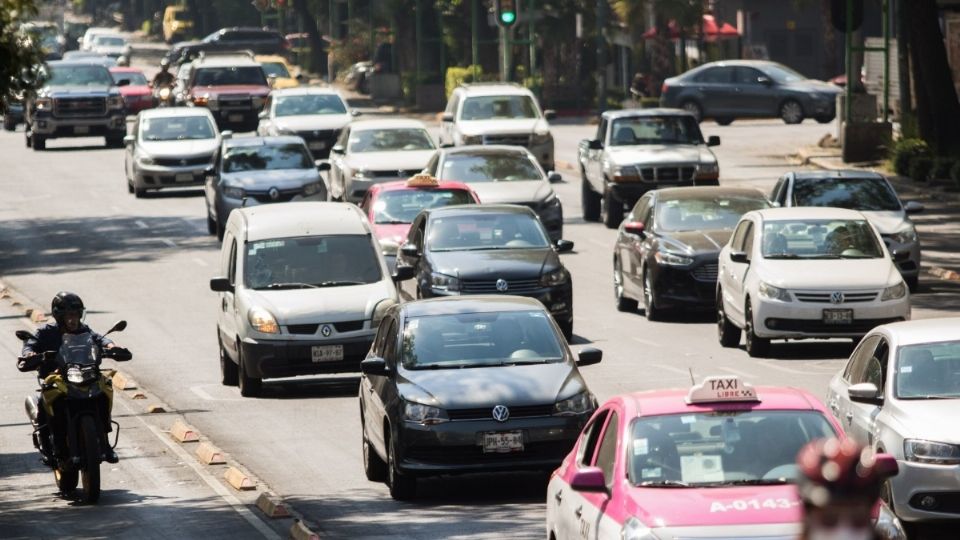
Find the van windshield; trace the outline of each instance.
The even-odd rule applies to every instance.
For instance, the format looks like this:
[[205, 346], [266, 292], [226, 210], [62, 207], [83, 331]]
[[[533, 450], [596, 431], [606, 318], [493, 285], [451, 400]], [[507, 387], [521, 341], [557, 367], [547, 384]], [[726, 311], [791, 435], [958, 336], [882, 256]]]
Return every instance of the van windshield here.
[[335, 236], [311, 236], [262, 240], [246, 243], [244, 264], [244, 285], [255, 290], [272, 290], [331, 287], [368, 284], [380, 281], [382, 277], [380, 262], [369, 235], [339, 235]]

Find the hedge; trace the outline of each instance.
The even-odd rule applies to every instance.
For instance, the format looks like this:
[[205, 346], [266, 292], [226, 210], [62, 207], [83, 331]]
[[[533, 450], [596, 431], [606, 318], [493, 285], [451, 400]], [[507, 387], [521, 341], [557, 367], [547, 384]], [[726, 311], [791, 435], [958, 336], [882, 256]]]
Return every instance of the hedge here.
[[931, 161], [932, 155], [930, 149], [926, 142], [921, 139], [908, 138], [896, 141], [892, 147], [891, 158], [895, 172], [900, 175], [914, 177], [911, 173], [911, 164], [914, 158], [925, 158]]
[[953, 168], [958, 160], [954, 158], [941, 156], [934, 159], [932, 169], [930, 175], [931, 179], [949, 179]]
[[926, 182], [928, 179], [933, 166], [933, 160], [928, 157], [919, 156], [911, 159], [909, 167], [909, 177], [917, 182]]

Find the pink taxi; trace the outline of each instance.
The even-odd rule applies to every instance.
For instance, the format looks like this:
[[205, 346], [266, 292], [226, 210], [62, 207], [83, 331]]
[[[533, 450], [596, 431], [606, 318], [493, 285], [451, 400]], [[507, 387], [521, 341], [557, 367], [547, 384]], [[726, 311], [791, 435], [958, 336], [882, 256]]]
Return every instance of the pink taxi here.
[[427, 174], [419, 174], [407, 180], [373, 185], [368, 191], [360, 205], [373, 226], [374, 232], [379, 241], [384, 255], [390, 268], [394, 267], [398, 247], [405, 241], [411, 224], [416, 216], [424, 209], [463, 204], [479, 204], [479, 199], [474, 191], [465, 183], [450, 181], [439, 182], [435, 177]]
[[[762, 538], [766, 540], [799, 538], [802, 510], [793, 479], [797, 473], [796, 456], [805, 443], [817, 438], [842, 436], [842, 428], [817, 398], [799, 389], [772, 387], [755, 388], [736, 377], [711, 377], [687, 391], [678, 389], [632, 393], [614, 397], [601, 406], [584, 428], [574, 448], [551, 477], [547, 492], [547, 537], [553, 540], [573, 539], [638, 540], [713, 538]], [[896, 520], [888, 510], [879, 518]]]

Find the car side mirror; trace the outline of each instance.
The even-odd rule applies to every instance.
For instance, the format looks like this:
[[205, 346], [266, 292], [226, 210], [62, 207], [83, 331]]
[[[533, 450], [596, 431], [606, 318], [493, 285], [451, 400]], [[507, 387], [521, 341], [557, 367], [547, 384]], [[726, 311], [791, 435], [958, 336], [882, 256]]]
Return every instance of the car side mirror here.
[[915, 201], [909, 201], [904, 204], [904, 209], [905, 213], [910, 214], [920, 213], [924, 211], [925, 208], [923, 204]]
[[563, 253], [569, 252], [573, 250], [574, 246], [575, 245], [573, 241], [563, 239], [559, 239], [555, 245], [558, 252]]
[[215, 292], [233, 292], [234, 286], [230, 282], [228, 278], [222, 277], [212, 278], [210, 281], [210, 289]]
[[123, 137], [123, 141], [124, 145], [128, 146], [134, 144], [136, 138], [132, 135], [127, 135]]
[[418, 248], [415, 244], [411, 243], [405, 243], [400, 247], [400, 251], [401, 255], [411, 258], [417, 258], [420, 256], [420, 252]]
[[17, 338], [22, 341], [27, 341], [36, 338], [33, 334], [25, 330], [17, 330], [15, 333]]
[[411, 266], [397, 266], [394, 272], [391, 277], [395, 283], [408, 280], [415, 276], [415, 268]]
[[232, 130], [225, 130], [221, 132], [221, 138], [224, 139], [231, 139], [234, 133]]
[[645, 227], [644, 222], [634, 221], [624, 223], [624, 231], [629, 234], [631, 234], [642, 237], [645, 236]]
[[361, 111], [354, 109], [350, 111], [350, 115], [353, 117], [358, 117], [362, 115]]
[[578, 352], [578, 358], [577, 362], [578, 366], [587, 366], [600, 363], [602, 359], [602, 350], [591, 347], [585, 347]]
[[262, 111], [258, 114], [258, 118], [262, 120], [265, 119], [269, 118], [269, 111]]
[[551, 109], [547, 109], [543, 111], [544, 117], [547, 121], [551, 121], [555, 119], [556, 117], [556, 111]]
[[124, 330], [127, 326], [127, 322], [124, 320], [119, 320], [103, 335], [105, 336], [115, 332], [120, 332]]
[[446, 112], [441, 115], [441, 121], [445, 123], [450, 123], [454, 122], [454, 117], [453, 113], [447, 112]]
[[607, 492], [606, 482], [603, 472], [599, 467], [584, 467], [577, 470], [573, 475], [570, 482], [571, 490], [583, 492]]
[[730, 260], [735, 263], [748, 264], [750, 261], [748, 256], [745, 252], [739, 251], [734, 251], [730, 253]]
[[772, 86], [773, 82], [769, 77], [764, 76], [760, 76], [756, 79], [758, 83], [766, 86]]
[[549, 171], [548, 174], [548, 181], [551, 183], [558, 183], [562, 182], [562, 175], [559, 173], [555, 171]]
[[324, 159], [320, 159], [315, 161], [316, 168], [320, 171], [328, 171], [332, 168], [329, 160]]
[[707, 145], [708, 147], [719, 146], [721, 143], [720, 137], [715, 135], [713, 135], [708, 137]]
[[908, 260], [910, 256], [910, 251], [903, 249], [895, 249], [891, 252], [891, 256], [894, 261], [902, 262]]
[[601, 143], [603, 142], [598, 139], [590, 139], [592, 140], [588, 140], [588, 148], [591, 150], [599, 150], [603, 149], [603, 144]]
[[882, 404], [883, 400], [876, 385], [872, 383], [860, 383], [849, 386], [847, 390], [850, 400], [856, 402], [877, 405]]
[[371, 357], [360, 362], [360, 372], [367, 375], [386, 376], [389, 374], [389, 370], [384, 359], [380, 357]]
[[331, 149], [331, 152], [335, 154], [339, 154], [341, 155], [345, 153], [345, 149], [343, 145], [339, 144], [335, 144]]

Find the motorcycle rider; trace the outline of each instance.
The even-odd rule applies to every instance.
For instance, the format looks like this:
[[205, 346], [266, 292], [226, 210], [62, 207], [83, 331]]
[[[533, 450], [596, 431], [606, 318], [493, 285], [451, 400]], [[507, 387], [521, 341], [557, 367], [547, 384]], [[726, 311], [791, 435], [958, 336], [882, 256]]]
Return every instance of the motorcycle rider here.
[[[38, 371], [41, 379], [45, 378], [56, 369], [42, 360], [45, 351], [58, 351], [63, 343], [63, 334], [76, 334], [91, 333], [94, 342], [103, 348], [110, 349], [115, 347], [113, 341], [91, 330], [82, 320], [85, 308], [81, 298], [72, 292], [61, 291], [51, 301], [51, 312], [54, 318], [53, 322], [39, 328], [32, 338], [25, 342], [17, 367], [21, 372]], [[65, 413], [57, 413], [63, 410], [61, 399], [53, 404], [54, 416], [53, 420], [54, 448], [48, 448], [48, 436], [50, 428], [44, 407], [39, 407], [38, 416], [41, 443], [44, 448], [44, 462], [49, 464], [48, 456], [63, 458], [66, 454], [65, 427]], [[104, 459], [110, 463], [116, 463], [119, 459], [109, 444], [104, 444]], [[105, 432], [112, 431], [109, 410], [103, 420]], [[43, 399], [42, 392], [39, 399]]]
[[169, 71], [170, 62], [168, 58], [163, 58], [160, 62], [160, 69], [151, 82], [151, 87], [158, 89], [165, 87], [173, 87], [175, 80], [174, 74]]

